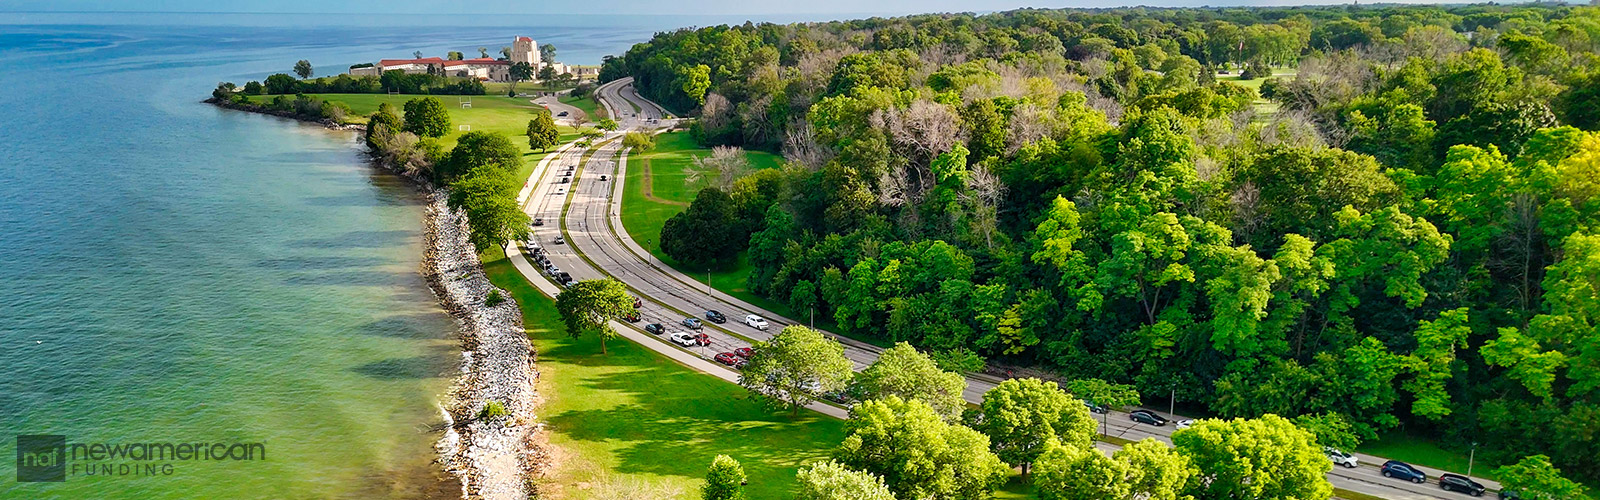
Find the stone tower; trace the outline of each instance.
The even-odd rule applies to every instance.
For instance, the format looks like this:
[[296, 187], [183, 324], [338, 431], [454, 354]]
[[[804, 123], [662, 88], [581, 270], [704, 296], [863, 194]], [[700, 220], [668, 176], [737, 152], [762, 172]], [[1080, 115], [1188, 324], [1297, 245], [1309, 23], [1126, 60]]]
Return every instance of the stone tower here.
[[537, 67], [540, 60], [539, 48], [535, 40], [528, 37], [519, 36], [514, 38], [510, 59], [511, 63], [523, 62]]

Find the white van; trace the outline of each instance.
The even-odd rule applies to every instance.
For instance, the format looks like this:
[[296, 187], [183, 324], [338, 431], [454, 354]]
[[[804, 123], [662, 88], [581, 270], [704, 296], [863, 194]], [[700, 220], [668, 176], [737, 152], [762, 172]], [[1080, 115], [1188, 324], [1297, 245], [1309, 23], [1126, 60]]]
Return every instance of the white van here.
[[757, 315], [747, 315], [743, 321], [746, 325], [759, 330], [768, 330], [768, 322], [763, 318]]

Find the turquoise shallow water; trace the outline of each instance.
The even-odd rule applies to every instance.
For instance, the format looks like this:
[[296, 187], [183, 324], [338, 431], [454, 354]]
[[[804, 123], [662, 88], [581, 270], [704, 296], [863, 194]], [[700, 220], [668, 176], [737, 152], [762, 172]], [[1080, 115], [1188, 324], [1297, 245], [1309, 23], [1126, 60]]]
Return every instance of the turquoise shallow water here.
[[[97, 498], [445, 498], [459, 495], [433, 464], [439, 401], [458, 358], [453, 323], [438, 306], [420, 276], [422, 198], [411, 186], [369, 167], [358, 153], [354, 135], [199, 104], [218, 80], [253, 80], [303, 57], [333, 65], [434, 47], [411, 47], [409, 40], [453, 40], [460, 50], [527, 30], [316, 28], [184, 25], [4, 25], [18, 19], [0, 17], [0, 64], [35, 69], [0, 73], [0, 384], [0, 499]], [[262, 443], [267, 460], [101, 463], [172, 463], [172, 468], [88, 473], [70, 466], [65, 483], [17, 482], [14, 434], [63, 434], [71, 443]], [[572, 52], [623, 49], [622, 38], [643, 39], [648, 33], [602, 34], [572, 31]]]

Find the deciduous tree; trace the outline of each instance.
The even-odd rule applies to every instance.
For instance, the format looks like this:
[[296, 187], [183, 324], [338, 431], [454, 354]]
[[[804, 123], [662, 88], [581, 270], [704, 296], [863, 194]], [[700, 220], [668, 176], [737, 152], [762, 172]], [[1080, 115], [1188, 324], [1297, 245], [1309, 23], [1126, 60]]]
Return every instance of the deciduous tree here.
[[586, 334], [593, 334], [599, 337], [602, 355], [606, 353], [605, 342], [619, 335], [608, 324], [635, 312], [633, 299], [622, 282], [609, 279], [579, 281], [556, 296], [556, 305], [570, 336], [576, 338]]
[[813, 402], [822, 395], [843, 390], [853, 374], [851, 361], [844, 356], [842, 345], [817, 331], [803, 326], [793, 325], [786, 327], [768, 342], [754, 342], [748, 364], [741, 370], [740, 385], [763, 398], [774, 406], [787, 408], [797, 417], [800, 408]]

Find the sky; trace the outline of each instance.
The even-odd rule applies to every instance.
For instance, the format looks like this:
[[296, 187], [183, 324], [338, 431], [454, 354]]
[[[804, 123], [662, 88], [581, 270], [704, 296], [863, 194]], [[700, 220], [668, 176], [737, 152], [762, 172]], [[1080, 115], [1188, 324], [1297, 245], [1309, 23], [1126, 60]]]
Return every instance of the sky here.
[[1347, 3], [1339, 0], [1034, 0], [776, 0], [604, 0], [570, 1], [518, 0], [465, 3], [473, 10], [463, 10], [463, 2], [445, 0], [182, 0], [2, 0], [0, 12], [32, 11], [219, 12], [378, 14], [646, 14], [650, 15], [703, 14], [755, 15], [764, 14], [827, 14], [892, 15], [935, 12], [981, 12], [1009, 10], [1024, 7], [1052, 8], [1075, 7], [1101, 7], [1135, 5], [1174, 6], [1318, 4]]

